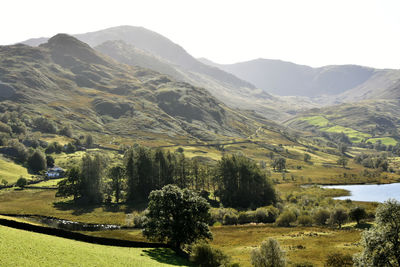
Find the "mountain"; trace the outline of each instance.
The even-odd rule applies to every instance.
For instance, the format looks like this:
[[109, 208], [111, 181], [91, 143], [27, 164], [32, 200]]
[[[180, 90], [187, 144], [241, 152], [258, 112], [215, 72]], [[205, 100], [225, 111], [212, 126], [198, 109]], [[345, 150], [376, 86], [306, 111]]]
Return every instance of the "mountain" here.
[[251, 83], [267, 92], [283, 96], [304, 96], [313, 97], [325, 95], [337, 95], [353, 88], [367, 81], [375, 73], [375, 69], [354, 65], [349, 65], [327, 66], [319, 68], [313, 68], [308, 66], [296, 64], [279, 60], [259, 59], [233, 64], [227, 64], [225, 65], [214, 63], [206, 59], [199, 59], [204, 63], [221, 69], [233, 74], [238, 77]]
[[55, 122], [58, 126], [71, 125], [76, 131], [96, 133], [121, 137], [159, 139], [215, 140], [226, 137], [246, 137], [252, 134], [261, 126], [268, 125], [279, 128], [276, 124], [250, 114], [229, 108], [214, 97], [206, 90], [172, 78], [149, 69], [122, 64], [102, 54], [76, 38], [65, 34], [58, 34], [36, 48], [21, 44], [0, 47], [0, 85], [3, 89], [0, 100], [0, 106], [3, 111], [23, 108], [24, 112], [29, 118], [44, 117]]
[[363, 100], [372, 99], [400, 99], [400, 70], [376, 70], [370, 78], [365, 82], [341, 94], [337, 97], [338, 101], [345, 102], [355, 102]]
[[[257, 111], [260, 114], [269, 119], [278, 120], [289, 117], [308, 106], [310, 101], [303, 101], [299, 104], [291, 99], [282, 99], [274, 97], [262, 90], [256, 88], [250, 83], [242, 80], [233, 75], [215, 67], [204, 64], [191, 56], [181, 47], [161, 35], [141, 27], [125, 26], [121, 26], [95, 32], [73, 35], [78, 39], [96, 48], [100, 52], [109, 56], [120, 62], [133, 66], [138, 66], [155, 70], [161, 73], [169, 75], [177, 80], [186, 82], [207, 89], [211, 94], [224, 103], [231, 107]], [[32, 45], [45, 40], [41, 38], [39, 39], [31, 39], [22, 43]], [[311, 107], [316, 106], [312, 102]]]

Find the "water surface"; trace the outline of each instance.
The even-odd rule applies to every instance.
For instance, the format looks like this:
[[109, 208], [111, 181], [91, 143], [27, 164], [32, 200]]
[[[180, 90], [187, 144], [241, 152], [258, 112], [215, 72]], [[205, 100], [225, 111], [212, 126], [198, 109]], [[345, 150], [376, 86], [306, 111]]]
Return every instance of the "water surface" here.
[[384, 202], [390, 198], [393, 198], [400, 201], [400, 183], [394, 183], [392, 184], [387, 184], [377, 185], [373, 184], [363, 185], [343, 185], [323, 186], [323, 188], [327, 188], [344, 189], [349, 191], [351, 195], [349, 196], [338, 197], [334, 198], [342, 200], [349, 199], [355, 201]]

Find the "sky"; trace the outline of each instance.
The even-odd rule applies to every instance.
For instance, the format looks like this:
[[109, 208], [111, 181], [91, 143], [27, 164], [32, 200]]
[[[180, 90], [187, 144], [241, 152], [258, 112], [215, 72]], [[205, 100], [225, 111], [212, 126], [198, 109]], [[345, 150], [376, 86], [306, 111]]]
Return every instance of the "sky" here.
[[121, 25], [141, 26], [159, 33], [180, 45], [193, 56], [206, 58], [219, 63], [234, 63], [258, 58], [279, 59], [316, 67], [326, 65], [355, 64], [379, 68], [393, 68], [400, 69], [400, 0], [245, 0], [114, 0], [110, 1], [74, 0], [65, 1], [43, 0], [2, 0], [0, 6], [1, 10], [0, 21], [0, 45], [12, 44], [26, 39], [45, 36], [49, 37], [59, 33], [83, 33]]

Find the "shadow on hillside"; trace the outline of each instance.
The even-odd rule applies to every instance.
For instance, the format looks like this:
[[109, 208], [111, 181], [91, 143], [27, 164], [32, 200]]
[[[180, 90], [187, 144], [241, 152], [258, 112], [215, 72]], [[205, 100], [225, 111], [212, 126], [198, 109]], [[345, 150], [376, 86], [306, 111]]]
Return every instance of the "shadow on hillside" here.
[[177, 256], [177, 255], [174, 251], [170, 249], [160, 248], [155, 248], [151, 249], [143, 250], [143, 253], [147, 256], [148, 256], [152, 259], [160, 263], [179, 266], [186, 265], [192, 266], [189, 261], [184, 259], [184, 258]]
[[99, 207], [95, 205], [85, 205], [74, 202], [76, 201], [70, 200], [68, 201], [63, 201], [55, 202], [53, 203], [53, 207], [59, 210], [66, 211], [73, 211], [72, 214], [78, 216], [84, 214], [93, 212], [95, 208]]

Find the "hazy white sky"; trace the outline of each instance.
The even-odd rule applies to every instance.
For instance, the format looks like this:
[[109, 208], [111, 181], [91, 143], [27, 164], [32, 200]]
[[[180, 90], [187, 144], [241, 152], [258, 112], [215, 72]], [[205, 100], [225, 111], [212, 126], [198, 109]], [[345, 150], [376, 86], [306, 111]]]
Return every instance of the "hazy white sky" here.
[[48, 0], [1, 0], [0, 33], [0, 44], [9, 44], [35, 37], [50, 36], [60, 32], [69, 33], [82, 33], [122, 25], [142, 26], [162, 34], [183, 47], [195, 57], [205, 57], [220, 63], [231, 63], [258, 58], [280, 59], [313, 66], [319, 66], [331, 64], [357, 64], [382, 68], [400, 68], [400, 0], [276, 0], [272, 1], [262, 0], [126, 0], [99, 1], [83, 0], [54, 1]]

